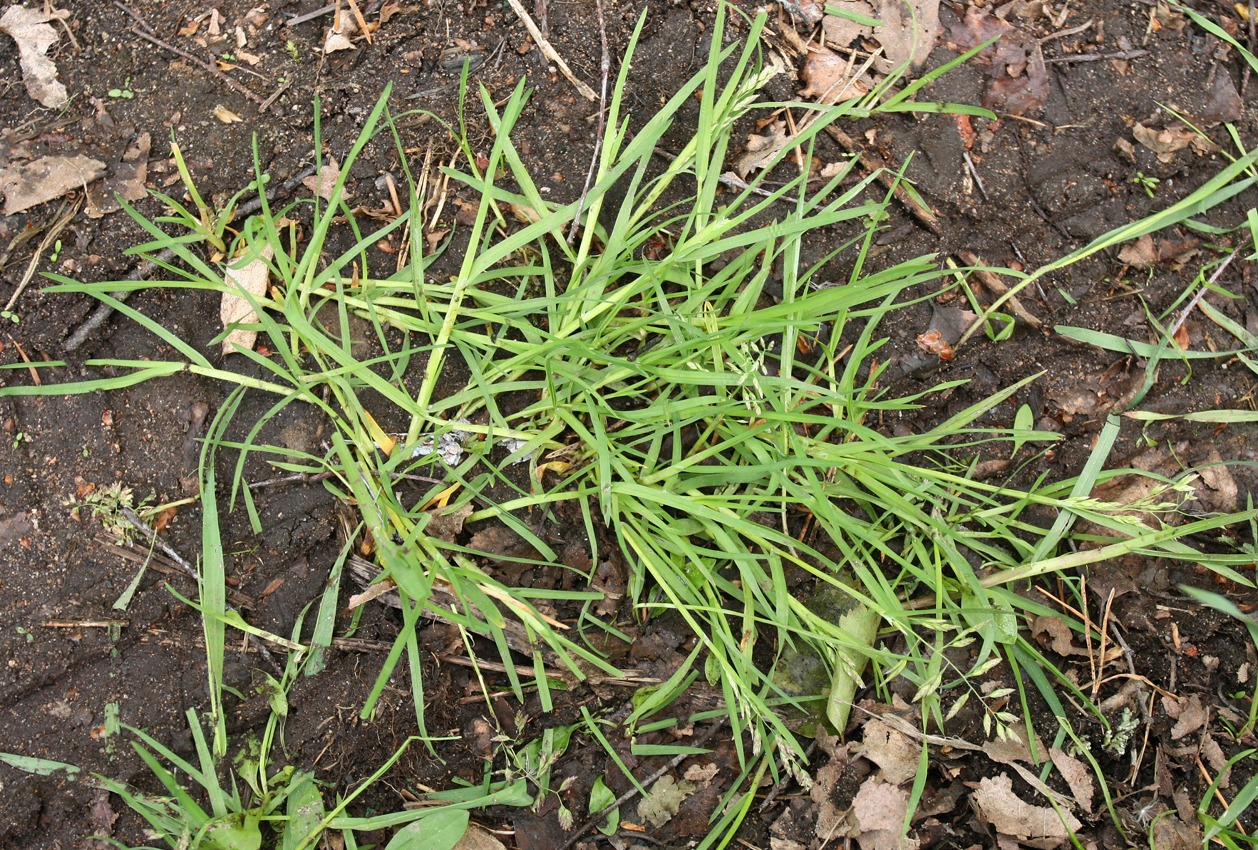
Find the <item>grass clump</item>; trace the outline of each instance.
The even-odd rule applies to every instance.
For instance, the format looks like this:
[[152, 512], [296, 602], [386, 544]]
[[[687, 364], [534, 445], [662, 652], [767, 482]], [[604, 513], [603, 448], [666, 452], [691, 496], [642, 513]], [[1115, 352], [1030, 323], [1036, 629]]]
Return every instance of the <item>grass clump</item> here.
[[[1238, 519], [1214, 516], [1179, 526], [1164, 522], [1180, 503], [1173, 488], [1160, 489], [1141, 506], [1152, 521], [1090, 498], [1119, 426], [1107, 424], [1090, 465], [1074, 478], [1020, 490], [975, 479], [978, 451], [1002, 442], [1013, 448], [1056, 439], [1017, 422], [1005, 428], [980, 424], [1036, 375], [977, 402], [924, 432], [889, 436], [880, 426], [886, 417], [918, 409], [960, 382], [946, 380], [908, 397], [887, 393], [880, 321], [907, 303], [935, 294], [949, 274], [932, 255], [874, 269], [869, 252], [891, 202], [849, 161], [821, 186], [801, 175], [773, 188], [760, 177], [740, 191], [722, 187], [722, 172], [736, 121], [754, 112], [768, 74], [755, 63], [761, 16], [741, 49], [714, 37], [706, 66], [635, 133], [624, 110], [628, 57], [617, 82], [591, 187], [582, 200], [555, 204], [539, 191], [510, 138], [528, 100], [522, 83], [500, 107], [480, 92], [495, 137], [484, 167], [448, 173], [480, 199], [458, 274], [447, 281], [432, 280], [414, 187], [408, 212], [372, 232], [361, 232], [343, 198], [345, 175], [375, 133], [392, 125], [385, 94], [368, 118], [327, 204], [311, 201], [305, 242], [283, 223], [300, 212], [262, 207], [234, 240], [231, 265], [266, 262], [275, 284], [263, 295], [247, 295], [271, 356], [238, 347], [248, 369], [228, 369], [110, 294], [130, 286], [236, 291], [221, 265], [201, 259], [190, 236], [172, 236], [128, 207], [152, 238], [133, 253], [176, 252], [165, 281], [87, 284], [61, 279], [61, 290], [90, 293], [138, 321], [182, 355], [181, 361], [89, 363], [127, 370], [125, 376], [5, 391], [57, 394], [115, 388], [188, 370], [234, 386], [210, 428], [203, 486], [208, 569], [202, 584], [213, 693], [221, 690], [224, 615], [213, 451], [237, 451], [230, 489], [259, 522], [242, 474], [254, 453], [289, 471], [327, 473], [327, 488], [355, 508], [382, 574], [403, 596], [403, 627], [362, 710], [369, 717], [388, 679], [406, 661], [420, 736], [425, 735], [422, 663], [415, 627], [426, 606], [497, 646], [516, 695], [535, 687], [545, 710], [553, 704], [547, 659], [559, 659], [571, 681], [619, 673], [582, 635], [584, 629], [616, 630], [592, 614], [598, 591], [507, 587], [481, 568], [464, 547], [429, 530], [440, 511], [472, 510], [468, 519], [497, 518], [528, 540], [545, 560], [559, 559], [524, 517], [575, 504], [593, 545], [605, 528], [632, 569], [628, 594], [640, 618], [673, 609], [687, 622], [700, 646], [671, 680], [641, 694], [632, 722], [644, 723], [699, 677], [719, 689], [749, 779], [783, 767], [798, 772], [803, 749], [786, 709], [793, 706], [842, 728], [864, 671], [881, 687], [897, 676], [912, 683], [924, 722], [946, 725], [947, 714], [974, 697], [994, 735], [1029, 717], [1026, 680], [1060, 717], [1067, 699], [1095, 713], [1088, 696], [1051, 666], [1018, 627], [1026, 615], [1054, 613], [1019, 591], [1028, 580], [1132, 552], [1197, 560], [1237, 580], [1229, 555], [1203, 555], [1183, 541]], [[1119, 241], [1186, 218], [1253, 184], [1250, 154], [1171, 212], [1107, 236], [1051, 267], [1054, 271]], [[265, 426], [293, 404], [306, 404], [331, 422], [329, 451], [293, 462], [291, 450], [262, 443]], [[825, 109], [797, 138], [805, 148], [828, 123], [885, 109], [938, 108], [911, 102], [912, 88]], [[815, 656], [826, 666], [826, 685], [804, 695], [783, 683], [779, 660]], [[700, 99], [696, 132], [676, 157], [661, 167], [654, 150], [694, 97]], [[391, 236], [407, 240], [414, 255], [400, 273], [373, 277], [367, 247]], [[271, 393], [275, 402], [241, 440], [225, 437], [247, 392]], [[1018, 691], [1013, 710], [975, 683], [1002, 661], [1011, 667]], [[515, 618], [538, 645], [530, 672], [515, 661], [503, 627]], [[820, 229], [854, 234], [811, 265], [804, 244]], [[326, 646], [338, 605], [334, 588], [320, 604], [312, 647]], [[341, 214], [350, 222], [353, 247], [325, 262], [330, 229]], [[586, 607], [576, 631], [542, 613], [551, 602]], [[354, 347], [351, 316], [368, 320], [376, 353], [365, 359]], [[538, 472], [523, 485], [503, 474], [504, 462], [525, 459]], [[1071, 528], [1080, 519], [1091, 524], [1094, 548], [1075, 549]], [[953, 667], [949, 650], [971, 646], [968, 667]], [[183, 211], [193, 235], [214, 216]], [[719, 827], [734, 830], [747, 808], [733, 806]], [[460, 443], [458, 457], [429, 450], [444, 439]], [[832, 261], [841, 256], [846, 274], [835, 281]]]

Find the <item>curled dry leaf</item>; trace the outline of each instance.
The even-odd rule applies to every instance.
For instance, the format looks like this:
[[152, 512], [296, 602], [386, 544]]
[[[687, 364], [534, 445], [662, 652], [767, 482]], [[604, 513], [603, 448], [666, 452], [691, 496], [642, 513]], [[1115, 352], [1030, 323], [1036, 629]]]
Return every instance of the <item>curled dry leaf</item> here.
[[47, 12], [11, 4], [0, 17], [0, 29], [14, 39], [17, 45], [23, 78], [28, 94], [45, 107], [58, 108], [65, 106], [69, 99], [65, 86], [57, 79], [57, 70], [54, 63], [46, 55], [49, 49], [58, 39], [58, 35], [50, 22], [56, 18], [66, 19], [70, 12], [63, 10], [52, 10], [46, 5]]
[[[252, 324], [258, 322], [259, 316], [243, 293], [249, 293], [255, 301], [264, 297], [269, 279], [269, 261], [275, 256], [272, 247], [268, 244], [251, 260], [239, 268], [227, 267], [224, 278], [228, 290], [223, 293], [220, 303], [220, 314], [225, 330], [233, 324]], [[230, 330], [222, 342], [222, 350], [225, 355], [236, 351], [238, 345], [243, 349], [252, 349], [257, 337], [257, 330], [236, 327]]]
[[230, 124], [239, 123], [244, 120], [240, 115], [232, 111], [221, 105], [216, 105], [213, 110], [214, 117], [224, 124]]
[[1157, 154], [1158, 160], [1163, 163], [1172, 162], [1175, 153], [1189, 147], [1200, 156], [1214, 152], [1218, 149], [1199, 133], [1189, 127], [1175, 125], [1159, 130], [1137, 123], [1132, 129], [1132, 135], [1138, 143]]

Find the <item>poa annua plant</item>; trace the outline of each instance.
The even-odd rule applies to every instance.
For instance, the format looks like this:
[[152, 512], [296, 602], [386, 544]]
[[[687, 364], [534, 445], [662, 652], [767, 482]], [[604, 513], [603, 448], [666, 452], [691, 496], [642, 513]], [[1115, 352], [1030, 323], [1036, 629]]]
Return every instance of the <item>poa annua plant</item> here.
[[[359, 230], [342, 192], [353, 163], [379, 128], [392, 126], [385, 92], [348, 154], [329, 203], [313, 200], [304, 245], [268, 205], [247, 221], [228, 254], [241, 264], [266, 255], [275, 284], [265, 296], [249, 296], [271, 356], [240, 348], [248, 369], [228, 369], [109, 293], [128, 288], [172, 286], [231, 291], [221, 267], [194, 252], [203, 217], [176, 238], [128, 207], [153, 239], [135, 252], [176, 251], [163, 282], [81, 284], [60, 277], [60, 290], [91, 293], [147, 328], [184, 358], [165, 362], [92, 362], [125, 370], [124, 376], [4, 391], [55, 394], [115, 388], [188, 370], [234, 386], [208, 433], [209, 445], [238, 452], [230, 490], [259, 522], [242, 474], [247, 456], [260, 453], [282, 470], [329, 473], [327, 488], [356, 507], [382, 573], [404, 597], [403, 626], [362, 711], [368, 717], [397, 664], [407, 663], [420, 735], [424, 735], [422, 658], [414, 628], [438, 581], [460, 601], [441, 612], [467, 632], [495, 642], [516, 695], [532, 687], [549, 710], [552, 685], [538, 651], [530, 677], [513, 659], [501, 626], [514, 617], [565, 666], [572, 681], [619, 672], [576, 633], [540, 613], [538, 601], [585, 605], [582, 628], [610, 628], [591, 613], [599, 593], [503, 586], [457, 546], [426, 532], [434, 503], [474, 506], [472, 519], [496, 517], [554, 561], [556, 553], [521, 517], [567, 502], [577, 505], [592, 542], [604, 526], [632, 568], [628, 594], [640, 618], [674, 609], [691, 628], [699, 645], [672, 679], [640, 694], [632, 722], [641, 725], [699, 678], [720, 690], [745, 769], [740, 788], [784, 767], [799, 774], [802, 747], [784, 709], [794, 705], [843, 727], [863, 670], [879, 688], [898, 675], [914, 683], [924, 720], [946, 723], [943, 699], [1005, 662], [1017, 689], [1014, 708], [991, 710], [1003, 730], [1012, 711], [1030, 722], [1028, 681], [1058, 716], [1068, 715], [1063, 700], [1095, 712], [1086, 694], [1050, 664], [1018, 628], [1022, 617], [1050, 610], [1017, 590], [1027, 582], [1131, 552], [1197, 560], [1234, 577], [1227, 556], [1205, 556], [1183, 541], [1235, 521], [1214, 516], [1179, 526], [1139, 522], [1090, 497], [1118, 431], [1116, 419], [1104, 427], [1091, 463], [1074, 478], [1021, 491], [972, 476], [976, 453], [995, 441], [1018, 446], [1055, 439], [1018, 421], [1010, 428], [978, 424], [1035, 379], [1035, 375], [974, 404], [924, 432], [890, 436], [878, 427], [883, 418], [922, 407], [956, 380], [902, 398], [886, 393], [880, 320], [909, 302], [932, 295], [950, 273], [931, 255], [876, 268], [870, 250], [891, 201], [849, 161], [820, 185], [802, 174], [773, 187], [760, 176], [743, 190], [721, 184], [736, 121], [754, 112], [768, 71], [755, 61], [762, 16], [751, 23], [745, 47], [722, 45], [723, 5], [705, 67], [635, 132], [623, 100], [636, 29], [612, 97], [592, 184], [583, 199], [559, 204], [542, 195], [510, 137], [529, 100], [523, 82], [501, 105], [485, 90], [479, 99], [495, 136], [485, 165], [448, 174], [480, 200], [457, 275], [433, 280], [414, 188], [409, 211], [370, 233]], [[331, 423], [328, 452], [293, 461], [291, 451], [262, 443], [267, 423], [295, 403], [308, 406]], [[822, 110], [795, 141], [807, 150], [826, 124], [877, 110], [940, 109], [911, 99], [924, 81]], [[813, 652], [835, 672], [815, 696], [786, 692], [773, 669], [786, 650]], [[1102, 238], [1053, 268], [1201, 211], [1201, 193], [1166, 214]], [[366, 249], [387, 236], [407, 237], [414, 254], [402, 272], [375, 277]], [[247, 393], [270, 393], [276, 401], [241, 440], [223, 436]], [[695, 97], [700, 109], [692, 138], [663, 166], [654, 151]], [[561, 475], [513, 485], [490, 452], [510, 439], [511, 457]], [[738, 828], [753, 795], [735, 804], [735, 787], [706, 845]], [[353, 247], [329, 260], [320, 259], [337, 215], [349, 221]], [[850, 233], [817, 263], [805, 264], [805, 242], [821, 231]], [[368, 320], [378, 354], [363, 360], [352, 346], [350, 315]], [[337, 591], [332, 586], [316, 614], [315, 650], [330, 639]], [[795, 591], [801, 585], [827, 588], [845, 603], [815, 611]], [[454, 463], [422, 448], [456, 431], [468, 435]], [[1081, 518], [1108, 535], [1090, 549], [1072, 548], [1072, 526]], [[1236, 163], [1209, 185], [1220, 196], [1251, 180]], [[975, 647], [967, 670], [947, 666], [945, 648]], [[202, 495], [209, 517], [218, 494], [211, 462]], [[222, 617], [210, 648], [212, 669], [223, 653]], [[514, 497], [490, 501], [489, 484], [512, 486]], [[1031, 518], [1033, 506], [1057, 517], [1046, 527]], [[512, 784], [458, 803], [524, 789]], [[400, 420], [404, 430], [388, 434], [379, 422]], [[456, 362], [471, 378], [453, 386]], [[416, 494], [415, 478], [438, 481]]]

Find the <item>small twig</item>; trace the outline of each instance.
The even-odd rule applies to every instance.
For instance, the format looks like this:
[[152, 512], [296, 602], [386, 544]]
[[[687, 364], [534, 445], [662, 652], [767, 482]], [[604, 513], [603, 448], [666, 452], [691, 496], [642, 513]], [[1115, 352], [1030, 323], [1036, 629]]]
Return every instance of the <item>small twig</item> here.
[[[644, 780], [631, 788], [610, 804], [595, 814], [574, 830], [567, 840], [558, 850], [570, 850], [588, 831], [604, 821], [611, 812], [639, 794], [638, 788], [649, 786], [661, 777], [678, 766], [681, 762], [695, 754], [687, 752], [679, 754]], [[726, 718], [721, 718], [692, 745], [697, 748], [703, 748], [727, 722]]]
[[4, 312], [10, 312], [20, 296], [33, 277], [43, 254], [76, 215], [82, 202], [82, 198], [76, 198], [72, 207], [69, 201], [63, 202], [32, 256], [23, 276], [4, 308]]
[[[298, 473], [253, 483], [248, 486], [251, 491], [290, 484], [302, 484], [307, 485], [326, 480], [339, 474], [331, 470], [317, 473]], [[417, 481], [439, 486], [447, 483], [434, 478], [412, 474], [394, 473], [390, 477], [394, 480], [402, 480]]]
[[913, 217], [933, 234], [939, 235], [942, 231], [935, 213], [914, 198], [905, 188], [897, 175], [880, 163], [876, 162], [850, 135], [832, 125], [827, 125], [824, 130], [846, 150], [857, 157], [861, 165], [869, 172], [877, 175], [879, 182], [893, 193], [893, 197], [904, 206]]
[[[597, 125], [596, 129], [594, 149], [587, 175], [570, 228], [567, 241], [572, 244], [578, 231], [580, 220], [600, 157], [605, 127], [611, 61], [602, 0], [596, 0], [596, 4], [599, 27], [601, 51], [601, 84]], [[539, 4], [544, 11], [546, 0], [539, 0]]]
[[121, 628], [129, 625], [129, 620], [121, 619], [88, 619], [84, 620], [44, 620], [40, 625], [46, 628], [76, 629], [81, 628]]
[[324, 6], [302, 15], [296, 16], [285, 21], [285, 26], [290, 27], [296, 26], [316, 19], [334, 11], [337, 7], [337, 4], [333, 3]]
[[[202, 579], [196, 568], [171, 547], [130, 507], [122, 506], [119, 512], [126, 520], [194, 580], [199, 588], [202, 583]], [[259, 638], [251, 633], [245, 632], [248, 641], [257, 650], [259, 654], [276, 673], [282, 673], [272, 654]], [[241, 616], [238, 610], [230, 604], [225, 604], [226, 610]]]
[[279, 97], [291, 87], [292, 81], [286, 81], [280, 85], [277, 89], [258, 106], [258, 110], [259, 114], [267, 112]]
[[1042, 45], [1053, 40], [1079, 34], [1093, 26], [1094, 20], [1090, 20], [1082, 24], [1069, 28], [1060, 30], [1036, 40]]
[[[73, 351], [83, 344], [110, 316], [114, 309], [111, 305], [102, 302], [95, 310], [90, 317], [71, 334], [64, 345], [65, 351]], [[123, 280], [130, 282], [142, 280], [150, 276], [163, 264], [168, 263], [176, 257], [174, 248], [166, 248], [154, 255], [152, 260], [145, 261], [130, 275]], [[295, 189], [306, 178], [315, 173], [316, 166], [312, 163], [296, 175], [288, 179], [275, 190], [266, 194], [269, 202]], [[244, 216], [257, 212], [262, 206], [262, 195], [240, 204], [236, 209], [232, 221]], [[131, 291], [111, 292], [111, 298], [124, 303], [130, 296]]]
[[[539, 28], [543, 35], [549, 37], [548, 14], [548, 5], [547, 0], [535, 0], [534, 5], [534, 9], [537, 16]], [[601, 7], [600, 9], [600, 19], [601, 17]]]
[[963, 157], [968, 170], [972, 177], [984, 200], [989, 200], [986, 194], [985, 187], [981, 178], [976, 168], [970, 155], [969, 151], [963, 151]]
[[577, 89], [580, 94], [588, 100], [593, 101], [597, 99], [595, 92], [587, 85], [576, 77], [566, 63], [539, 29], [536, 23], [519, 0], [508, 0], [509, 4], [519, 17], [545, 57], [556, 65], [560, 71]]
[[1044, 59], [1045, 64], [1064, 64], [1097, 61], [1112, 59], [1126, 59], [1135, 58], [1148, 54], [1147, 50], [1141, 48], [1104, 54], [1091, 53], [1070, 55]]
[[125, 13], [133, 19], [139, 27], [152, 34], [153, 29], [146, 19], [127, 5], [119, 0], [113, 0], [113, 5], [117, 8]]
[[131, 29], [132, 33], [145, 40], [193, 63], [222, 80], [226, 84], [257, 104], [266, 103], [265, 99], [241, 83], [225, 73], [214, 64], [181, 49], [145, 32], [137, 26]]
[[1206, 283], [1197, 292], [1180, 314], [1177, 320], [1168, 330], [1167, 336], [1172, 339], [1184, 324], [1188, 317], [1197, 306], [1205, 294], [1214, 284], [1237, 255], [1241, 249], [1238, 247], [1232, 251], [1214, 272]]

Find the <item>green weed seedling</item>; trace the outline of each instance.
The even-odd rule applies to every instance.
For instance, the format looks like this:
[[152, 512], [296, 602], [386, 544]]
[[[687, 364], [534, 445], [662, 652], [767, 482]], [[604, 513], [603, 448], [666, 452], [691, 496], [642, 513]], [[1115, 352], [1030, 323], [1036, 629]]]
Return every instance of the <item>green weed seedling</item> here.
[[[373, 541], [376, 564], [402, 597], [402, 627], [362, 708], [369, 719], [397, 666], [406, 664], [419, 735], [426, 746], [424, 663], [415, 628], [426, 607], [498, 648], [510, 691], [551, 711], [555, 701], [541, 650], [530, 669], [513, 659], [503, 626], [515, 619], [573, 682], [620, 671], [543, 610], [597, 605], [598, 590], [505, 586], [461, 547], [430, 531], [434, 498], [509, 526], [551, 564], [561, 558], [524, 518], [571, 505], [591, 541], [610, 540], [631, 567], [626, 597], [643, 620], [667, 610], [692, 633], [696, 651], [676, 676], [634, 700], [637, 729], [701, 678], [718, 691], [742, 767], [702, 848], [729, 842], [764, 781], [800, 774], [805, 747], [783, 707], [807, 705], [839, 727], [866, 680], [887, 698], [895, 676], [918, 692], [922, 724], [945, 726], [948, 701], [978, 692], [998, 667], [1016, 690], [1008, 704], [983, 703], [994, 735], [1016, 714], [1031, 728], [1033, 698], [1061, 717], [1100, 710], [1020, 629], [1024, 618], [1052, 613], [1026, 586], [1049, 575], [1078, 591], [1078, 570], [1131, 553], [1190, 560], [1240, 582], [1239, 557], [1199, 551], [1190, 542], [1253, 515], [1211, 516], [1175, 525], [1178, 502], [1168, 499], [1147, 523], [1091, 497], [1094, 487], [1123, 471], [1104, 471], [1121, 422], [1107, 420], [1083, 471], [1023, 490], [975, 478], [977, 457], [1058, 439], [1030, 428], [1026, 414], [994, 423], [1039, 378], [1035, 375], [972, 403], [929, 428], [895, 434], [887, 423], [936, 403], [962, 382], [945, 373], [935, 384], [902, 396], [887, 392], [885, 319], [936, 294], [951, 276], [930, 254], [879, 267], [873, 250], [893, 197], [846, 159], [828, 179], [770, 171], [793, 154], [788, 148], [743, 188], [722, 181], [737, 126], [776, 105], [759, 101], [775, 69], [758, 61], [764, 14], [749, 21], [745, 45], [724, 44], [725, 4], [720, 4], [704, 67], [658, 110], [631, 126], [625, 96], [640, 19], [615, 84], [589, 189], [579, 201], [552, 201], [529, 172], [511, 134], [530, 102], [523, 82], [505, 98], [483, 89], [463, 106], [482, 108], [493, 137], [483, 162], [445, 170], [454, 187], [478, 201], [455, 273], [433, 276], [414, 181], [404, 215], [366, 232], [345, 200], [345, 182], [362, 150], [380, 133], [393, 133], [401, 163], [408, 159], [384, 92], [347, 154], [329, 197], [261, 211], [230, 233], [230, 211], [207, 207], [175, 147], [188, 205], [163, 197], [170, 214], [155, 222], [126, 207], [151, 239], [134, 253], [174, 252], [155, 280], [82, 284], [57, 275], [50, 290], [91, 294], [141, 324], [174, 353], [168, 360], [88, 361], [91, 377], [71, 384], [7, 385], [0, 395], [91, 393], [188, 371], [231, 387], [207, 433], [203, 464], [203, 611], [212, 699], [210, 744], [193, 718], [200, 765], [182, 764], [141, 736], [146, 760], [171, 797], [159, 803], [129, 792], [175, 839], [250, 840], [264, 828], [287, 830], [281, 803], [313, 791], [308, 774], [247, 770], [248, 798], [219, 787], [216, 770], [227, 749], [220, 695], [225, 628], [251, 629], [226, 613], [214, 452], [235, 452], [223, 493], [262, 524], [243, 474], [251, 455], [288, 472], [319, 473], [328, 490], [357, 510], [357, 528]], [[429, 796], [441, 809], [354, 818], [343, 814], [362, 787], [338, 800], [293, 847], [309, 847], [321, 830], [402, 827], [397, 846], [460, 834], [467, 810], [488, 804], [532, 805], [552, 782], [545, 768], [558, 743], [554, 734], [507, 779]], [[237, 345], [221, 362], [110, 294], [145, 287], [189, 288], [245, 298], [257, 316], [247, 323], [271, 354]], [[1000, 270], [1017, 282], [972, 324], [999, 340], [1013, 330], [1000, 309], [1021, 290], [1105, 249], [1184, 221], [1253, 187], [1258, 153], [1250, 150], [1180, 202], [1029, 273]], [[888, 82], [859, 99], [815, 110], [794, 141], [810, 162], [816, 136], [832, 123], [893, 111], [983, 111], [912, 100], [948, 66], [896, 90]], [[262, 435], [293, 404], [326, 424], [327, 451], [298, 456]], [[815, 654], [830, 673], [812, 698], [784, 692], [767, 663], [791, 649]], [[406, 266], [380, 273], [369, 247], [396, 236], [412, 245]], [[243, 292], [226, 270], [265, 261], [273, 283], [261, 296]], [[274, 400], [242, 438], [226, 438], [248, 392]], [[509, 439], [512, 457], [531, 464], [525, 484], [507, 477], [493, 451]], [[801, 582], [828, 590], [844, 604], [812, 609], [795, 593]], [[202, 810], [153, 752], [173, 764], [212, 800]], [[320, 604], [320, 641], [326, 647], [336, 608], [335, 581]], [[960, 641], [972, 651], [965, 670], [941, 661]], [[354, 346], [351, 318], [369, 326], [370, 354]], [[1157, 346], [1114, 338], [1125, 354], [1152, 356]], [[679, 116], [694, 103], [699, 119], [677, 143]], [[1074, 546], [1078, 521], [1090, 524], [1089, 547]], [[431, 592], [439, 581], [459, 602], [446, 607]], [[329, 249], [333, 226], [350, 241], [344, 252]], [[431, 450], [460, 434], [458, 455]], [[868, 625], [857, 633], [843, 627], [845, 612]], [[302, 242], [285, 218], [307, 220]], [[314, 149], [324, 149], [317, 110]], [[466, 129], [450, 130], [469, 152]]]

